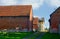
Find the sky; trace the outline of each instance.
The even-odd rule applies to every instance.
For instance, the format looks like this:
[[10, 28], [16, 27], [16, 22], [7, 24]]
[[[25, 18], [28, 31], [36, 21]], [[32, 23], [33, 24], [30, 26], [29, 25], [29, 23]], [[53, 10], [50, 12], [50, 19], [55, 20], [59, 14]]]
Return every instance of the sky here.
[[50, 17], [50, 14], [54, 12], [60, 5], [60, 0], [0, 0], [0, 6], [5, 6], [18, 5], [32, 5], [33, 13], [34, 16], [37, 17], [41, 18], [44, 17], [45, 19], [45, 24], [44, 25], [46, 29], [46, 27], [49, 28], [50, 24], [49, 26], [49, 21], [48, 21]]

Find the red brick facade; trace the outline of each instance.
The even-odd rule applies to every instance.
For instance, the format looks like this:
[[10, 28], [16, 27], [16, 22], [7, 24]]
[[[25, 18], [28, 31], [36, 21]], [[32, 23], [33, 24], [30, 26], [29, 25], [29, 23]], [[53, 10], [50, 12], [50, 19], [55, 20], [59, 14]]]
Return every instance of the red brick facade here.
[[20, 30], [24, 31], [22, 30], [27, 29], [27, 31], [32, 31], [32, 29], [33, 23], [32, 25], [33, 21], [32, 23], [33, 18], [31, 17], [33, 17], [32, 14], [32, 6], [30, 5], [23, 5], [21, 6], [0, 6], [0, 30], [3, 29], [16, 29], [17, 26], [18, 28], [19, 26]]
[[59, 31], [60, 19], [60, 7], [54, 11], [50, 16], [50, 21], [49, 19], [50, 25], [50, 32], [54, 33], [58, 33]]
[[38, 30], [38, 25], [39, 21], [37, 17], [35, 18], [33, 18], [33, 29]]

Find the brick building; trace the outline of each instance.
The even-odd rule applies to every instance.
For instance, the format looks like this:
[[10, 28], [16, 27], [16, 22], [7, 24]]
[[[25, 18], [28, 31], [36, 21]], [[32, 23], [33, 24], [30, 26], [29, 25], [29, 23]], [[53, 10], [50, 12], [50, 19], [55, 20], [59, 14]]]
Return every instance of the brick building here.
[[6, 30], [15, 29], [19, 29], [21, 31], [32, 31], [33, 21], [32, 23], [33, 18], [32, 13], [32, 6], [30, 5], [19, 5], [15, 6], [0, 6], [0, 30], [8, 29]]
[[39, 21], [38, 17], [34, 17], [36, 18], [33, 18], [33, 31], [38, 31], [38, 27]]
[[58, 8], [51, 14], [50, 15], [50, 20], [49, 18], [50, 26], [50, 32], [53, 33], [60, 33], [60, 7]]

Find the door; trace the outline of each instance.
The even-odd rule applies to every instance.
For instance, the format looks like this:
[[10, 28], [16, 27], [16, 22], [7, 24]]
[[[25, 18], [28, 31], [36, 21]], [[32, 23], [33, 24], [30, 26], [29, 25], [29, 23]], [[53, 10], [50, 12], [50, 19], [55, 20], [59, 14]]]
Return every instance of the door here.
[[60, 35], [60, 23], [58, 27], [59, 28], [58, 32]]

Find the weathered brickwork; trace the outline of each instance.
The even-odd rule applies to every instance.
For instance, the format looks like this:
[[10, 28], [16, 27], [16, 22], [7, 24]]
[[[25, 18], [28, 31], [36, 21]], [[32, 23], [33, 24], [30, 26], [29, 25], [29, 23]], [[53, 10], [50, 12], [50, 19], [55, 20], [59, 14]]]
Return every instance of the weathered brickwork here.
[[33, 18], [33, 30], [34, 28], [37, 32], [38, 28], [39, 19], [36, 17], [37, 18]]
[[49, 19], [50, 25], [50, 32], [54, 33], [58, 33], [59, 32], [59, 28], [60, 20], [60, 7], [54, 11], [50, 16], [50, 21]]

